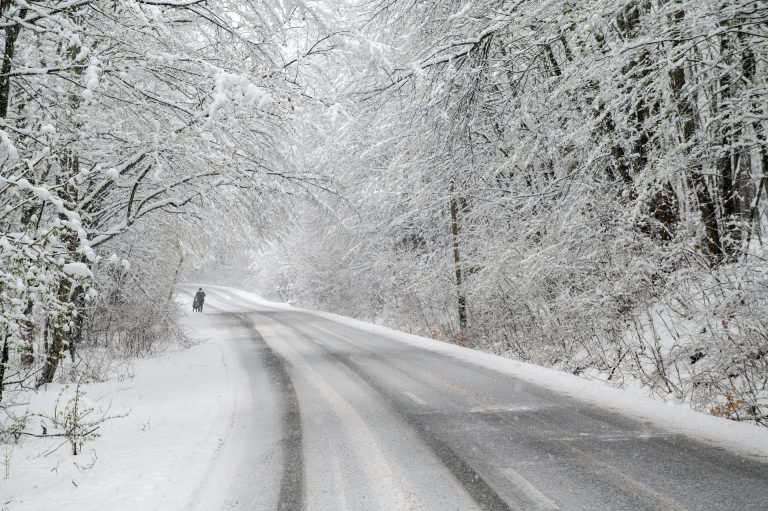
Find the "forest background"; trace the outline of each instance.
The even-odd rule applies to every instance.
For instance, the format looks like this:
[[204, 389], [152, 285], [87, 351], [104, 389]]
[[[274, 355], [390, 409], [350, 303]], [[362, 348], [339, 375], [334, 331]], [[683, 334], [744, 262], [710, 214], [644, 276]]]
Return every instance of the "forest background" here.
[[212, 0], [5, 0], [0, 4], [3, 58], [0, 81], [0, 406], [11, 423], [17, 393], [55, 381], [85, 381], [109, 377], [110, 361], [147, 354], [182, 336], [173, 286], [213, 265], [251, 274], [259, 290], [295, 304], [324, 309], [628, 387], [640, 387], [653, 396], [730, 418], [768, 425], [768, 262], [764, 248], [768, 110], [768, 4], [743, 0], [545, 0], [288, 2]]

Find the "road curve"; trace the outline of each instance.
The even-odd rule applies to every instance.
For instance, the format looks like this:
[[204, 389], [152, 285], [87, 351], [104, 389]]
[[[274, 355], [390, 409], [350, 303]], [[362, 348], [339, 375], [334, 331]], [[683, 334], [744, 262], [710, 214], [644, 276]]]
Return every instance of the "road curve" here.
[[[278, 408], [261, 412], [282, 418], [281, 477], [272, 478], [280, 485], [269, 509], [300, 510], [435, 510], [768, 510], [768, 465], [622, 416], [506, 375], [310, 313], [246, 305], [238, 294], [219, 288], [208, 288], [205, 315], [232, 320], [220, 322], [224, 329], [230, 324], [249, 329], [248, 343], [258, 344], [263, 354], [253, 371], [267, 372], [270, 389], [280, 396]], [[265, 462], [264, 471], [276, 468]]]

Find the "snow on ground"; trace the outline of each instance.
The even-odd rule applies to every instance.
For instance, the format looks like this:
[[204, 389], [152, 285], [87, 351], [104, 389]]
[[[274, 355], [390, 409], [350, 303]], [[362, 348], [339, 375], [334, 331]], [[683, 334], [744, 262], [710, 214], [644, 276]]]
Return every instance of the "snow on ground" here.
[[[135, 361], [133, 378], [83, 385], [87, 398], [110, 415], [128, 415], [102, 423], [99, 438], [85, 443], [81, 454], [73, 457], [67, 444], [50, 453], [61, 441], [51, 438], [22, 438], [20, 445], [11, 446], [9, 476], [6, 480], [0, 465], [0, 509], [7, 511], [54, 509], [58, 511], [111, 510], [157, 510], [218, 509], [222, 505], [205, 505], [217, 497], [215, 488], [224, 488], [232, 482], [237, 453], [221, 447], [231, 430], [232, 418], [244, 400], [252, 399], [249, 376], [230, 340], [217, 338], [215, 342], [203, 342], [185, 350], [165, 353], [154, 358]], [[30, 409], [50, 412], [63, 385], [49, 385], [45, 390], [31, 396]], [[213, 337], [217, 332], [205, 326], [209, 318], [192, 315], [186, 324], [201, 337]]]
[[[216, 316], [221, 321], [234, 321], [222, 316], [195, 314], [186, 319], [188, 327], [200, 337], [216, 339], [181, 351], [168, 352], [155, 358], [135, 361], [133, 377], [83, 386], [89, 402], [113, 415], [128, 415], [105, 422], [99, 431], [102, 437], [86, 442], [80, 455], [74, 457], [66, 444], [51, 452], [58, 442], [51, 438], [25, 438], [9, 452], [9, 478], [3, 479], [0, 465], [0, 511], [13, 511], [46, 509], [69, 510], [163, 510], [218, 509], [230, 503], [220, 501], [222, 495], [246, 495], [256, 480], [259, 488], [278, 488], [269, 478], [280, 471], [270, 468], [279, 466], [279, 425], [270, 410], [276, 408], [274, 395], [264, 390], [270, 383], [254, 369], [260, 356], [246, 329], [240, 329], [241, 337], [229, 337], [232, 327], [217, 329]], [[667, 405], [634, 393], [568, 374], [405, 333], [329, 313], [303, 311], [375, 334], [488, 368], [621, 413], [764, 461], [768, 456], [768, 429], [708, 416], [680, 406]], [[206, 301], [207, 313], [216, 308], [232, 311], [300, 309], [268, 301], [247, 291], [208, 285], [205, 289], [218, 289], [233, 297], [211, 296]], [[50, 412], [63, 386], [53, 385], [31, 396], [30, 409]], [[258, 493], [259, 502], [248, 502], [247, 508], [268, 509], [276, 496], [264, 491]], [[253, 467], [243, 476], [242, 467]]]
[[270, 308], [303, 311], [372, 333], [383, 336], [439, 353], [479, 366], [510, 375], [582, 401], [615, 411], [638, 420], [652, 423], [673, 433], [681, 434], [763, 461], [768, 460], [768, 429], [747, 423], [742, 423], [720, 418], [694, 411], [683, 405], [666, 404], [650, 398], [635, 390], [618, 389], [600, 381], [592, 381], [570, 374], [419, 336], [331, 313], [294, 308], [284, 304], [266, 301], [256, 294], [234, 289], [215, 286], [207, 286], [226, 291], [237, 296], [241, 310]]

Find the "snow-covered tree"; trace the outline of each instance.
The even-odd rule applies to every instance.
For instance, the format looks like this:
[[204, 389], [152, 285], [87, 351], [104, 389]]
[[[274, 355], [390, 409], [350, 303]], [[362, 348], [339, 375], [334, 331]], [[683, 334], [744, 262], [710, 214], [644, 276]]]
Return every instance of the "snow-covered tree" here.
[[[332, 46], [334, 34], [311, 20], [308, 7], [269, 2], [189, 1], [48, 1], [31, 4], [11, 0], [2, 4], [4, 54], [0, 88], [0, 135], [2, 141], [0, 193], [0, 335], [3, 348], [2, 371], [7, 370], [11, 356], [20, 356], [22, 381], [33, 375], [37, 385], [51, 381], [67, 347], [74, 359], [74, 348], [83, 339], [83, 326], [93, 325], [87, 311], [101, 311], [115, 297], [107, 291], [122, 281], [121, 262], [134, 254], [140, 257], [130, 274], [140, 285], [119, 289], [126, 308], [147, 300], [165, 304], [167, 296], [174, 279], [165, 277], [142, 290], [153, 274], [175, 275], [178, 260], [158, 254], [158, 248], [180, 246], [178, 216], [203, 215], [213, 203], [221, 213], [251, 218], [246, 208], [262, 208], [293, 187], [313, 186], [316, 177], [298, 171], [287, 157], [292, 151], [287, 139], [306, 95], [296, 71]], [[40, 358], [33, 348], [44, 339], [47, 352]], [[0, 372], [0, 385], [10, 377]], [[109, 263], [113, 253], [121, 264]], [[131, 315], [113, 307], [114, 314]]]
[[[724, 0], [516, 1], [445, 2], [370, 1], [362, 5], [344, 71], [342, 103], [348, 118], [324, 143], [315, 161], [342, 181], [348, 201], [337, 204], [335, 216], [309, 213], [313, 228], [301, 227], [304, 238], [321, 229], [327, 236], [302, 253], [302, 235], [295, 233], [288, 255], [293, 293], [298, 299], [430, 333], [519, 358], [616, 381], [638, 380], [656, 394], [708, 408], [734, 394], [746, 404], [732, 415], [765, 422], [768, 354], [762, 235], [765, 190], [768, 11], [761, 2]], [[368, 294], [327, 292], [330, 277], [368, 289]]]

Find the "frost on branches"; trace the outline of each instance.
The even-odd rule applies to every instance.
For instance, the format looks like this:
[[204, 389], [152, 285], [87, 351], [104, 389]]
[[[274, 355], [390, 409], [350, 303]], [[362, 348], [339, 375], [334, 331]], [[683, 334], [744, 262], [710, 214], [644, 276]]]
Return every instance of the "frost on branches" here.
[[288, 298], [513, 357], [628, 386], [641, 386], [655, 396], [735, 419], [768, 423], [768, 267], [764, 250], [768, 112], [768, 7], [765, 2], [722, 0], [605, 0], [373, 2], [361, 6], [363, 22], [345, 47], [344, 70], [337, 79], [348, 93], [338, 98], [347, 117], [323, 134], [312, 164], [332, 170], [352, 199], [325, 202], [308, 204], [302, 216], [311, 222], [291, 233], [263, 265], [291, 269], [265, 274]]
[[[255, 209], [263, 214], [270, 201], [314, 178], [300, 173], [284, 157], [284, 144], [306, 88], [297, 82], [297, 70], [316, 52], [327, 50], [331, 37], [305, 20], [308, 12], [266, 2], [192, 1], [166, 2], [56, 1], [28, 2], [9, 0], [0, 4], [3, 60], [0, 78], [0, 407], [4, 392], [39, 386], [59, 379], [103, 377], [100, 367], [83, 361], [82, 347], [134, 356], [151, 351], [154, 342], [178, 334], [173, 288], [195, 243], [202, 243], [201, 220], [213, 211], [220, 217], [251, 220]], [[291, 27], [292, 45], [285, 44], [285, 31]]]
[[242, 254], [268, 236], [271, 243], [258, 260], [260, 288], [275, 288], [284, 298], [626, 386], [639, 386], [656, 396], [734, 419], [768, 423], [768, 269], [764, 247], [768, 157], [768, 6], [753, 0], [537, 0], [309, 2], [152, 1], [2, 2], [3, 61], [0, 76], [0, 290], [3, 385], [51, 382], [66, 355], [77, 360], [76, 346], [118, 344], [124, 353], [142, 353], [149, 338], [173, 335], [175, 322], [172, 287], [191, 260], [210, 260], [223, 245]]

